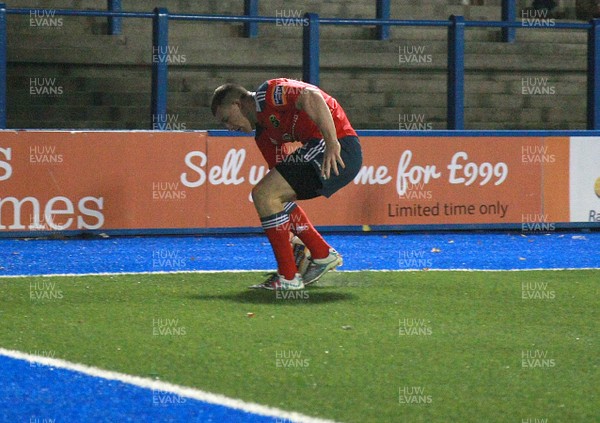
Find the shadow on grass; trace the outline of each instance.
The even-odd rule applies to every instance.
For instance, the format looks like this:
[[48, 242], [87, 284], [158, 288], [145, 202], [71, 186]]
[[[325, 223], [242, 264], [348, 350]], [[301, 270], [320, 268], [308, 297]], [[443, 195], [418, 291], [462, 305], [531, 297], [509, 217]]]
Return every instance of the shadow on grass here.
[[271, 291], [260, 289], [250, 289], [235, 293], [227, 294], [220, 294], [194, 295], [190, 296], [191, 299], [208, 301], [221, 300], [229, 301], [239, 303], [288, 305], [290, 306], [316, 304], [321, 304], [355, 300], [356, 296], [350, 293], [336, 292], [332, 292], [327, 290], [316, 289], [293, 291]]

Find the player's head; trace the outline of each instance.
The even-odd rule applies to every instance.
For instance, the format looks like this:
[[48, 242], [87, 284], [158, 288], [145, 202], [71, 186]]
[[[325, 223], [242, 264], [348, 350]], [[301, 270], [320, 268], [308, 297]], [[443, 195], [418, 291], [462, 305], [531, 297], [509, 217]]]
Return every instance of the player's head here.
[[214, 92], [211, 103], [211, 110], [213, 114], [227, 129], [245, 132], [251, 132], [255, 127], [251, 114], [253, 107], [254, 101], [250, 92], [240, 85], [231, 83], [227, 83], [218, 87]]

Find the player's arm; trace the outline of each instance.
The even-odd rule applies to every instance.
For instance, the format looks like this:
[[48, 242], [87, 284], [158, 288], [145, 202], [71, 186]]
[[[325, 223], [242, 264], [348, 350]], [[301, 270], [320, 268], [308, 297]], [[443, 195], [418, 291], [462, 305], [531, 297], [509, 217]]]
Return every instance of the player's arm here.
[[339, 174], [338, 169], [338, 164], [343, 167], [346, 167], [340, 155], [341, 147], [337, 138], [335, 126], [331, 113], [328, 106], [320, 92], [313, 88], [305, 88], [298, 97], [295, 105], [297, 109], [302, 110], [315, 122], [324, 138], [326, 146], [322, 168], [322, 175], [325, 179], [329, 178], [332, 169], [336, 176]]

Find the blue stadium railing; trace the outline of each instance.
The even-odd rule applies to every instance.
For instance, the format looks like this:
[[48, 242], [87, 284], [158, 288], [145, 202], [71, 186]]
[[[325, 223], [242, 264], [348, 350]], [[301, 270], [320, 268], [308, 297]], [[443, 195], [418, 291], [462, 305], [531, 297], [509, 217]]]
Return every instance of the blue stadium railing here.
[[[516, 28], [526, 30], [540, 28], [560, 30], [571, 29], [588, 31], [587, 104], [587, 130], [600, 130], [600, 20], [595, 19], [588, 23], [554, 22], [553, 26], [526, 25], [514, 19], [515, 11], [514, 1], [503, 1], [503, 11], [504, 21], [465, 21], [462, 16], [451, 16], [449, 20], [402, 20], [380, 19], [389, 16], [389, 0], [377, 0], [378, 8], [377, 14], [379, 19], [350, 19], [322, 18], [313, 13], [304, 14], [309, 24], [303, 27], [303, 80], [318, 85], [319, 81], [319, 25], [341, 25], [376, 26], [379, 38], [389, 36], [389, 28], [393, 26], [444, 27], [448, 28], [447, 105], [447, 128], [453, 130], [464, 130], [465, 29], [469, 27], [490, 28], [501, 28], [506, 41], [513, 39]], [[109, 19], [110, 31], [120, 31], [120, 18], [144, 18], [153, 20], [151, 122], [166, 121], [167, 114], [168, 64], [168, 37], [169, 21], [176, 20], [211, 22], [244, 23], [248, 36], [256, 36], [256, 24], [277, 24], [278, 17], [211, 15], [170, 13], [164, 8], [157, 8], [152, 12], [124, 12], [120, 10], [120, 0], [111, 0], [107, 11], [95, 10], [51, 10], [55, 16], [105, 17]], [[27, 15], [41, 9], [6, 9], [5, 4], [0, 4], [0, 129], [5, 129], [7, 120], [6, 114], [7, 28], [6, 14]], [[245, 0], [250, 4], [245, 11], [249, 16], [257, 13], [257, 0]]]
[[[516, 0], [501, 0], [502, 20], [506, 22], [514, 22], [516, 19]], [[390, 19], [391, 0], [375, 0], [376, 8], [376, 19], [385, 21]], [[259, 17], [259, 0], [244, 0], [244, 15], [251, 17]], [[108, 32], [112, 35], [116, 35], [121, 33], [121, 16], [108, 16]], [[258, 21], [244, 22], [244, 33], [245, 37], [254, 38], [258, 36]], [[377, 25], [377, 39], [381, 40], [385, 40], [389, 38], [389, 25], [383, 24]], [[511, 27], [502, 28], [502, 39], [506, 42], [512, 42], [515, 38], [515, 29]], [[121, 12], [121, 0], [107, 0], [107, 10], [113, 12]]]

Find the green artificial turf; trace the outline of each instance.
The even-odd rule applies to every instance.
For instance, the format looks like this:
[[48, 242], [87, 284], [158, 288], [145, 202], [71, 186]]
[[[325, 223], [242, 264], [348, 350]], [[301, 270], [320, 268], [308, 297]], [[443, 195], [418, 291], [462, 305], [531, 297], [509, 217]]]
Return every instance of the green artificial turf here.
[[535, 418], [555, 422], [593, 421], [598, 418], [599, 390], [600, 270], [576, 271], [477, 272], [332, 272], [316, 286], [286, 298], [273, 292], [247, 290], [246, 286], [262, 281], [260, 273], [225, 273], [13, 278], [0, 279], [2, 328], [0, 347], [51, 356], [115, 371], [153, 378], [305, 414], [347, 422], [518, 422]]

